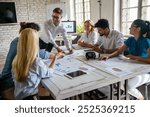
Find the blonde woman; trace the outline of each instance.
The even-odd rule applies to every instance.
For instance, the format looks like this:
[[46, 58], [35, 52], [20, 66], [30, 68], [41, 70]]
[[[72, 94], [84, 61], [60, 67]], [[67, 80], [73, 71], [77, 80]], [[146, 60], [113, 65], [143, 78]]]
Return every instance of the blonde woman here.
[[98, 39], [98, 35], [96, 31], [94, 31], [94, 25], [93, 21], [89, 20], [86, 20], [84, 23], [84, 27], [85, 31], [82, 35], [78, 42], [78, 45], [84, 47], [91, 48], [95, 45], [93, 44], [96, 44]]
[[19, 37], [17, 48], [17, 53], [13, 61], [12, 65], [14, 76], [15, 89], [14, 96], [15, 94], [15, 99], [26, 99], [30, 100], [31, 99], [38, 98], [37, 94], [38, 92], [38, 86], [41, 80], [41, 78], [52, 78], [53, 76], [53, 70], [55, 61], [60, 54], [61, 53], [56, 54], [51, 63], [49, 67], [44, 64], [42, 60], [38, 57], [39, 45], [39, 40], [38, 33], [37, 31], [30, 28], [25, 28], [27, 29], [22, 30]]

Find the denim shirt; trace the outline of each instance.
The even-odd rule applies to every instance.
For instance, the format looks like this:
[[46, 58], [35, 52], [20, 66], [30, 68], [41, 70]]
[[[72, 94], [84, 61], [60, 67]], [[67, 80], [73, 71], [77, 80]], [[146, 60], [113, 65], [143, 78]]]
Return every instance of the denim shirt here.
[[0, 80], [4, 81], [3, 82], [0, 87], [0, 90], [4, 90], [8, 88], [13, 86], [14, 83], [13, 82], [11, 70], [12, 68], [12, 62], [16, 54], [17, 49], [18, 37], [17, 37], [11, 42], [10, 46], [6, 59], [4, 67], [2, 71], [2, 73], [0, 79]]

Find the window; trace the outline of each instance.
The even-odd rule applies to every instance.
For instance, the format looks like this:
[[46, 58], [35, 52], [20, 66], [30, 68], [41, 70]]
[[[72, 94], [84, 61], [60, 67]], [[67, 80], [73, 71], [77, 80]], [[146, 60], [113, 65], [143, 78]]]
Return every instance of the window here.
[[84, 6], [85, 10], [84, 8], [85, 16], [84, 15], [85, 19], [85, 20], [90, 19], [90, 4], [89, 0], [84, 0]]
[[129, 34], [129, 28], [132, 22], [132, 21], [136, 19], [138, 15], [138, 0], [122, 0], [122, 19], [121, 26], [121, 30], [125, 36], [126, 35]]
[[142, 19], [146, 20], [150, 20], [150, 0], [142, 0], [142, 15], [141, 13], [142, 17], [141, 15]]
[[131, 24], [135, 19], [140, 18], [144, 20], [150, 20], [150, 0], [122, 0], [121, 5], [122, 6], [121, 9], [122, 13], [121, 11], [122, 15], [121, 20], [121, 31], [122, 31], [124, 35], [129, 35], [129, 28]]
[[75, 0], [75, 17], [77, 24], [79, 24], [88, 19], [90, 19], [90, 0]]

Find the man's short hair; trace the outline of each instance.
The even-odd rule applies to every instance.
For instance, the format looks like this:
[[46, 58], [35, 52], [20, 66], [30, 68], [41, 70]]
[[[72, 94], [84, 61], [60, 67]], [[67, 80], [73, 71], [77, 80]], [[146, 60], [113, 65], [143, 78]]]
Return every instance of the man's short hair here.
[[63, 12], [62, 9], [61, 9], [58, 7], [54, 9], [53, 12], [53, 13], [57, 13], [61, 15], [62, 15]]
[[95, 25], [95, 27], [100, 28], [104, 28], [102, 29], [109, 28], [109, 23], [107, 19], [102, 19], [98, 20], [98, 21]]

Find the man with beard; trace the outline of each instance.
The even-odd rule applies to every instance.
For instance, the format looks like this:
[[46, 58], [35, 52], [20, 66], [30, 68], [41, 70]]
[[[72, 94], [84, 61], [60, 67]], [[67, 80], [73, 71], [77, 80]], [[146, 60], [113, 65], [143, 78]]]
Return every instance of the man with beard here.
[[108, 53], [108, 54], [112, 53], [117, 50], [124, 44], [123, 35], [123, 34], [115, 30], [110, 30], [109, 25], [109, 23], [107, 19], [100, 19], [95, 25], [96, 29], [97, 27], [98, 32], [100, 35], [97, 43], [94, 45], [93, 50], [94, 50], [100, 53]]

